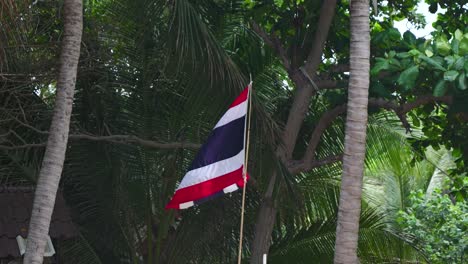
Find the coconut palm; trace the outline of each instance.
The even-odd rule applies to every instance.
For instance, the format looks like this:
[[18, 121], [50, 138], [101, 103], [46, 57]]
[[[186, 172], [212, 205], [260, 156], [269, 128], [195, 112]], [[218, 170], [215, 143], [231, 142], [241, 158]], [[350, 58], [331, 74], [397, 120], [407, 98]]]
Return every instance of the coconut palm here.
[[347, 108], [347, 115], [345, 139], [345, 146], [343, 160], [343, 174], [341, 184], [340, 199], [336, 235], [335, 256], [334, 263], [358, 263], [357, 250], [358, 240], [359, 220], [361, 205], [362, 179], [364, 165], [368, 100], [370, 61], [370, 37], [369, 14], [369, 1], [351, 1], [350, 8], [351, 19], [350, 26], [351, 35], [350, 44], [350, 76], [349, 89]]
[[64, 15], [64, 35], [59, 63], [60, 63], [59, 74], [57, 80], [57, 94], [47, 143], [36, 187], [32, 212], [28, 232], [28, 236], [24, 261], [26, 264], [42, 263], [51, 219], [64, 162], [73, 102], [77, 71], [80, 51], [83, 19], [82, 12], [82, 0], [65, 0], [63, 5]]

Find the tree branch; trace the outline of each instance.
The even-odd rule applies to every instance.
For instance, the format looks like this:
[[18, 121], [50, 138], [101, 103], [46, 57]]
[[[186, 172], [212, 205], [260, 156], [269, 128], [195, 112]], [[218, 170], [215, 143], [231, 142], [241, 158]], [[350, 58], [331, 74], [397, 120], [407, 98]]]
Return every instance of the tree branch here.
[[[338, 106], [327, 112], [320, 118], [311, 136], [305, 153], [302, 160], [296, 161], [289, 161], [288, 168], [291, 173], [303, 172], [325, 164], [336, 162], [342, 155], [331, 156], [323, 160], [315, 160], [315, 153], [321, 137], [325, 131], [339, 115], [346, 113], [346, 104], [342, 105]], [[453, 96], [447, 96], [437, 97], [430, 95], [423, 95], [410, 102], [399, 105], [395, 102], [379, 98], [369, 98], [369, 106], [382, 108], [387, 110], [394, 111], [401, 121], [403, 126], [409, 131], [410, 125], [407, 119], [406, 114], [410, 111], [425, 104], [438, 102], [440, 103], [451, 104], [453, 101]]]
[[[115, 143], [120, 144], [135, 144], [139, 145], [143, 147], [161, 149], [177, 149], [181, 148], [192, 149], [199, 149], [201, 145], [197, 143], [181, 142], [168, 142], [162, 143], [144, 139], [131, 135], [121, 135], [99, 136], [87, 134], [69, 134], [69, 139], [74, 140], [79, 140], [81, 139], [93, 141], [99, 141]], [[41, 130], [22, 121], [18, 119], [13, 117], [14, 120], [23, 126], [28, 128], [39, 134], [46, 135], [50, 132]], [[26, 145], [17, 146], [20, 148], [27, 148], [30, 144], [24, 144]], [[41, 147], [43, 143], [38, 144], [31, 144], [35, 147]], [[3, 146], [11, 149], [16, 146]]]
[[327, 112], [321, 117], [316, 126], [310, 138], [307, 149], [304, 155], [303, 161], [307, 161], [307, 163], [312, 163], [315, 159], [315, 152], [321, 137], [324, 132], [331, 124], [337, 117], [346, 112], [346, 104], [338, 106], [331, 110]]
[[316, 92], [312, 84], [308, 79], [314, 80], [316, 76], [316, 71], [321, 61], [323, 50], [334, 15], [335, 14], [336, 0], [324, 0], [320, 13], [320, 17], [316, 27], [314, 39], [314, 43], [304, 66], [302, 67], [303, 72], [295, 70], [289, 73], [290, 78], [294, 81], [296, 88], [293, 103], [290, 110], [284, 131], [283, 138], [283, 147], [280, 151], [280, 157], [287, 160], [291, 158], [297, 139], [298, 134], [306, 114], [309, 109], [311, 98]]
[[424, 95], [417, 98], [413, 101], [402, 105], [401, 110], [405, 114], [413, 109], [425, 104], [438, 102], [448, 104], [452, 104], [453, 100], [453, 96], [444, 96], [438, 97], [430, 95]]
[[319, 20], [317, 24], [314, 39], [314, 43], [305, 63], [304, 68], [308, 75], [313, 78], [318, 67], [321, 61], [324, 46], [327, 39], [329, 30], [335, 14], [336, 0], [324, 0], [324, 1], [320, 10], [320, 15]]
[[75, 140], [79, 140], [81, 139], [93, 141], [99, 141], [110, 142], [120, 144], [135, 144], [139, 145], [143, 147], [159, 149], [178, 149], [182, 148], [191, 149], [199, 149], [201, 145], [197, 143], [181, 142], [169, 142], [165, 143], [157, 142], [149, 140], [142, 139], [138, 137], [130, 135], [120, 135], [102, 136], [98, 136], [82, 134], [70, 134], [69, 138]]
[[253, 31], [269, 46], [273, 49], [280, 58], [285, 69], [289, 72], [292, 70], [291, 65], [286, 52], [280, 41], [274, 34], [270, 35], [263, 30], [255, 21], [251, 21]]
[[0, 150], [15, 150], [31, 148], [43, 147], [47, 146], [46, 145], [45, 141], [44, 143], [36, 143], [20, 145], [8, 146], [4, 145], [0, 145]]
[[302, 160], [298, 162], [292, 162], [288, 165], [288, 169], [291, 174], [296, 174], [302, 172], [306, 172], [318, 167], [334, 163], [342, 160], [343, 156], [343, 154], [338, 154], [340, 155], [333, 155], [320, 160], [315, 160], [311, 162], [307, 163]]
[[[188, 149], [199, 149], [201, 146], [201, 144], [185, 142], [169, 142], [165, 143], [142, 139], [138, 137], [130, 135], [122, 135], [102, 136], [98, 136], [82, 134], [70, 134], [69, 137], [70, 140], [85, 140], [101, 142], [108, 142], [117, 144], [134, 145], [139, 145], [143, 147], [149, 148], [160, 149], [179, 149], [183, 148]], [[5, 145], [0, 145], [0, 149], [9, 150], [22, 149], [36, 147], [46, 147], [46, 141], [41, 143], [28, 144], [7, 146]]]

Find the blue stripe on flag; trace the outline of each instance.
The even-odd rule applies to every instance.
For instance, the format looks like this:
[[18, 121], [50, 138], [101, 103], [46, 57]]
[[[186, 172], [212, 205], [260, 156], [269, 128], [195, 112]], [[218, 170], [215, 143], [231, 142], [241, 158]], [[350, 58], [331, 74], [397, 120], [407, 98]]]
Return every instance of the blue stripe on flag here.
[[224, 194], [223, 190], [220, 191], [215, 193], [209, 196], [207, 196], [203, 198], [196, 200], [194, 202], [195, 205], [199, 205], [203, 203], [211, 200], [215, 198], [223, 196]]
[[189, 169], [190, 170], [196, 169], [237, 155], [243, 148], [244, 140], [244, 136], [245, 116], [244, 116], [226, 124], [213, 130], [206, 142], [201, 148]]

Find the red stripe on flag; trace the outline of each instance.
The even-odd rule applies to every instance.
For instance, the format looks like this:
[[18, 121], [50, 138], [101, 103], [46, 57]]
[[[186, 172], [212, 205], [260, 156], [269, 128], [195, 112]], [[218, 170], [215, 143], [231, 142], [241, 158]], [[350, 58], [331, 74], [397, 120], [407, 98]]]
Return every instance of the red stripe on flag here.
[[249, 87], [247, 86], [242, 92], [234, 101], [230, 106], [229, 108], [231, 108], [242, 103], [247, 100], [248, 93]]
[[171, 201], [167, 204], [166, 209], [174, 208], [175, 209], [179, 209], [179, 205], [186, 202], [195, 201], [207, 197], [216, 193], [223, 190], [224, 188], [233, 184], [237, 184], [240, 188], [244, 186], [243, 175], [242, 177], [243, 165], [240, 168], [236, 170], [226, 174], [201, 183], [177, 190], [174, 195]]

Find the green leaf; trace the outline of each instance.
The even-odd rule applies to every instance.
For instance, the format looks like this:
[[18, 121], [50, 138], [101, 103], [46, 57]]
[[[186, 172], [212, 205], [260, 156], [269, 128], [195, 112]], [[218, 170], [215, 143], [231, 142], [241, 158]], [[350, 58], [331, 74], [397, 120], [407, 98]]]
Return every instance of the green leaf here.
[[450, 69], [455, 61], [455, 58], [452, 56], [448, 56], [443, 59], [447, 62], [447, 69]]
[[428, 49], [427, 50], [426, 48], [425, 53], [427, 57], [432, 57], [433, 55], [433, 54], [432, 50]]
[[371, 70], [371, 75], [375, 75], [374, 76], [380, 72], [380, 71], [389, 69], [390, 65], [388, 61], [386, 60], [378, 60], [374, 66]]
[[407, 52], [400, 52], [402, 53], [398, 53], [397, 52], [396, 57], [404, 59], [405, 58], [411, 57], [409, 56], [411, 55]]
[[458, 77], [458, 88], [461, 90], [466, 90], [467, 86], [465, 74], [460, 74]]
[[461, 57], [457, 59], [454, 64], [453, 67], [455, 70], [459, 70], [463, 69], [465, 62], [465, 58], [463, 57]]
[[454, 54], [458, 54], [459, 52], [459, 42], [460, 44], [459, 40], [455, 39], [453, 39], [451, 43], [451, 46]]
[[405, 90], [410, 90], [414, 85], [419, 74], [419, 69], [417, 65], [415, 65], [411, 67], [402, 72], [397, 80], [398, 84], [402, 85]]
[[447, 38], [443, 35], [439, 37], [438, 37], [435, 42], [437, 51], [442, 55], [446, 56], [447, 55], [448, 55], [451, 49], [450, 45], [448, 42]]
[[453, 56], [447, 56], [443, 59], [445, 60], [447, 64], [447, 68], [450, 68], [454, 62], [455, 60]]
[[416, 39], [415, 35], [408, 30], [409, 31], [404, 32], [403, 37], [403, 38], [406, 42], [412, 46], [416, 44]]
[[276, 6], [281, 8], [283, 5], [284, 1], [282, 0], [274, 0], [274, 2]]
[[459, 47], [459, 55], [463, 56], [467, 54], [468, 54], [468, 37], [466, 36], [464, 36], [460, 41], [459, 45], [458, 49]]
[[394, 28], [391, 28], [387, 30], [386, 33], [389, 38], [389, 39], [394, 40], [399, 40], [401, 37], [401, 35], [398, 29]]
[[380, 97], [386, 98], [390, 98], [392, 96], [390, 91], [380, 82], [376, 82], [372, 84], [370, 88], [372, 92], [374, 92]]
[[435, 60], [424, 55], [420, 54], [419, 58], [435, 68], [436, 69], [443, 71], [446, 71], [446, 69], [439, 63]]
[[459, 29], [457, 29], [454, 34], [455, 38], [455, 39], [460, 40], [463, 38], [463, 32]]
[[437, 2], [432, 2], [429, 7], [429, 11], [433, 14], [435, 14], [436, 13], [438, 9], [438, 5]]
[[408, 53], [413, 56], [417, 56], [422, 53], [418, 50], [416, 49], [411, 49]]
[[445, 80], [440, 80], [435, 87], [433, 93], [434, 96], [441, 96], [445, 95], [446, 89], [445, 84]]
[[451, 82], [455, 81], [455, 80], [457, 77], [459, 73], [457, 71], [451, 70], [444, 73], [444, 80], [447, 81]]

